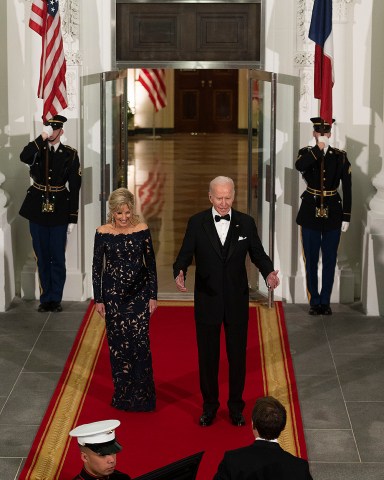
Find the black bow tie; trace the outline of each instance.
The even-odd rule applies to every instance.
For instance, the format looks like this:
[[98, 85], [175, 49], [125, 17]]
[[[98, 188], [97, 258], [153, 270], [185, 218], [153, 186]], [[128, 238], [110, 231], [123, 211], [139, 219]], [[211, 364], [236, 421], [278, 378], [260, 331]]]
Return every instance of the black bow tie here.
[[225, 220], [230, 221], [230, 216], [231, 215], [227, 214], [223, 216], [215, 215], [215, 221], [218, 222], [221, 220]]

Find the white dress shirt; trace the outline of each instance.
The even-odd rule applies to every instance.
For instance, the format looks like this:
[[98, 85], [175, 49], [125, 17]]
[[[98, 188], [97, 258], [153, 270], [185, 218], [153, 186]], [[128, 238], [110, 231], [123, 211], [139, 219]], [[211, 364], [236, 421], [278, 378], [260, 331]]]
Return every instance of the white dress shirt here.
[[[221, 220], [218, 222], [215, 221], [215, 215], [217, 215], [222, 216], [214, 209], [216, 208], [212, 207], [212, 213], [215, 226], [220, 240], [222, 244], [223, 245], [224, 245], [229, 228], [230, 225], [230, 221], [225, 220]], [[231, 217], [231, 210], [228, 212]]]

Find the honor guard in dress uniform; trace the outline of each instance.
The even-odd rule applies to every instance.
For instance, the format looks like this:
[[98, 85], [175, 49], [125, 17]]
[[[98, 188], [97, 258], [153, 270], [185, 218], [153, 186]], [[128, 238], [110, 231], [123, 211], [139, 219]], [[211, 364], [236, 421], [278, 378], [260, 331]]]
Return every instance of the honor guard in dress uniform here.
[[116, 463], [116, 454], [122, 450], [122, 446], [117, 441], [115, 437], [115, 430], [120, 424], [120, 420], [105, 420], [82, 425], [77, 427], [69, 432], [69, 435], [77, 438], [81, 453], [81, 458], [83, 462], [83, 467], [81, 472], [72, 480], [130, 480], [129, 476], [115, 469]]
[[67, 237], [78, 220], [79, 193], [81, 184], [81, 169], [77, 151], [70, 146], [64, 145], [59, 141], [64, 132], [63, 125], [67, 119], [60, 115], [56, 115], [45, 123], [41, 134], [24, 148], [20, 156], [21, 161], [28, 165], [33, 182], [28, 191], [19, 213], [29, 220], [34, 252], [36, 257], [40, 284], [40, 304], [38, 308], [39, 312], [53, 311], [58, 312], [62, 311], [61, 301], [66, 277], [65, 252]]
[[[296, 221], [301, 228], [303, 252], [306, 271], [307, 291], [310, 304], [309, 315], [331, 315], [330, 300], [333, 285], [338, 249], [341, 233], [347, 231], [351, 216], [351, 166], [345, 151], [334, 148], [329, 145], [332, 125], [326, 122], [321, 117], [311, 118], [313, 125], [313, 135], [317, 141], [314, 147], [308, 146], [299, 150], [298, 157], [295, 164], [296, 169], [300, 171], [307, 185], [306, 189], [301, 196], [301, 204]], [[318, 266], [320, 249], [322, 254], [322, 282], [320, 294], [318, 284]], [[341, 182], [342, 189], [342, 199], [338, 190]]]

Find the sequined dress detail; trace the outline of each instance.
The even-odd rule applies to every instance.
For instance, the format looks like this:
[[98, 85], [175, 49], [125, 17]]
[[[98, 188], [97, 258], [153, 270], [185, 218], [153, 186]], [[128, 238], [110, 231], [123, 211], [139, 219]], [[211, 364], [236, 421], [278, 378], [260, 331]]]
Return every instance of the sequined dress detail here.
[[155, 409], [156, 399], [149, 336], [149, 299], [157, 299], [157, 279], [155, 257], [150, 233], [148, 229], [128, 234], [119, 234], [101, 233], [96, 231], [94, 245], [93, 270], [93, 286], [95, 303], [104, 303], [107, 335], [114, 387], [114, 393], [111, 405], [116, 408], [129, 411], [150, 411]]

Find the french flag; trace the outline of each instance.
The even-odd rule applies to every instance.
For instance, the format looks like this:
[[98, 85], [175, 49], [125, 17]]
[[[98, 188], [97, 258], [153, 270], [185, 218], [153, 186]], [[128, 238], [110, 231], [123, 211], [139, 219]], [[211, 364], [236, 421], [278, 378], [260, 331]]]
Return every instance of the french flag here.
[[333, 59], [332, 13], [332, 0], [314, 0], [312, 15], [309, 33], [309, 38], [315, 42], [314, 92], [314, 97], [320, 100], [320, 115], [322, 119], [332, 125], [332, 89], [334, 82]]

